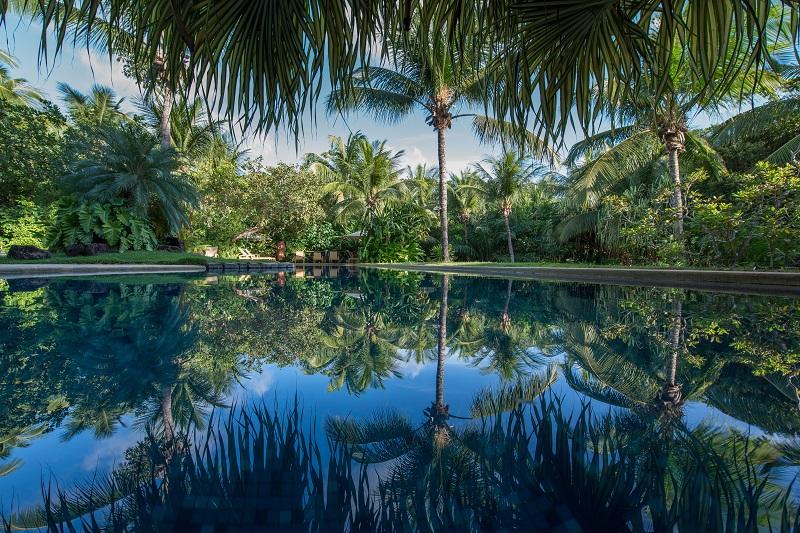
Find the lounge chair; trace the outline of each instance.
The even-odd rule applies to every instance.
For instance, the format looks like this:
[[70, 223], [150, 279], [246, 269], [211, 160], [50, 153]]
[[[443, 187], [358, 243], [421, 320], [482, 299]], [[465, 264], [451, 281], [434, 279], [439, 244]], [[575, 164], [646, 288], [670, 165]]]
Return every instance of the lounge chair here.
[[305, 263], [306, 261], [306, 256], [304, 251], [295, 251], [294, 254], [293, 258], [293, 262], [298, 263]]
[[239, 258], [241, 260], [258, 260], [275, 261], [275, 257], [265, 256], [259, 256], [255, 254], [244, 248], [239, 248], [240, 253]]
[[318, 263], [324, 263], [324, 257], [322, 253], [320, 252], [313, 252], [313, 256], [312, 261], [314, 263], [320, 262]]
[[338, 251], [331, 251], [329, 252], [328, 261], [330, 263], [339, 263], [341, 260], [340, 256]]

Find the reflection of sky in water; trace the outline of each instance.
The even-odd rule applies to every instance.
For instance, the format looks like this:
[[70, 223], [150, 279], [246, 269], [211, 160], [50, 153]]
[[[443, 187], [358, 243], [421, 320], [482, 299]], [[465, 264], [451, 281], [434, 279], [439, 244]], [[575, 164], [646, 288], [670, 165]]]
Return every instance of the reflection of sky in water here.
[[[317, 436], [323, 435], [321, 427], [327, 417], [367, 418], [379, 411], [394, 409], [409, 417], [414, 425], [422, 423], [424, 410], [430, 406], [435, 396], [436, 365], [435, 346], [425, 352], [426, 361], [419, 361], [412, 350], [400, 349], [393, 368], [401, 377], [387, 377], [380, 388], [370, 388], [358, 394], [347, 392], [346, 387], [330, 392], [331, 377], [321, 374], [310, 374], [297, 367], [266, 363], [242, 376], [225, 399], [226, 404], [245, 405], [252, 402], [262, 402], [268, 407], [288, 405], [297, 396], [309, 420], [313, 417], [317, 424]], [[125, 413], [116, 432], [107, 438], [97, 440], [89, 429], [64, 442], [64, 426], [33, 440], [29, 447], [14, 448], [11, 458], [23, 460], [22, 466], [10, 475], [0, 478], [0, 509], [25, 507], [40, 500], [41, 484], [54, 480], [64, 488], [86, 480], [99, 473], [106, 472], [123, 460], [125, 452], [143, 438], [144, 432], [133, 413]], [[501, 378], [487, 368], [489, 356], [476, 366], [472, 360], [452, 354], [446, 360], [444, 376], [444, 396], [452, 416], [468, 416], [471, 401], [480, 390], [501, 385]], [[718, 427], [732, 427], [759, 436], [762, 431], [699, 401], [688, 401], [683, 408], [684, 419], [690, 427], [702, 424]], [[496, 323], [506, 297], [506, 281], [472, 280], [476, 284], [496, 284], [494, 290], [484, 293], [485, 314]], [[568, 410], [579, 409], [584, 398], [573, 391], [561, 377], [550, 389]], [[337, 291], [356, 296], [349, 299], [359, 305], [365, 305], [366, 298], [361, 290], [355, 291], [357, 280], [347, 285], [329, 287], [331, 294]], [[557, 364], [564, 361], [565, 355], [561, 353], [548, 359], [543, 357], [538, 347], [520, 347], [529, 359]], [[525, 292], [513, 302], [529, 313], [526, 307], [537, 303], [536, 297], [525, 299]], [[437, 285], [423, 287], [435, 307], [437, 301]], [[537, 285], [517, 283], [514, 291], [524, 290], [536, 294]], [[595, 402], [594, 414], [603, 415], [615, 409]], [[234, 279], [220, 278], [221, 284], [206, 287], [217, 291], [229, 289], [224, 284]], [[456, 323], [457, 299], [451, 296], [450, 313]], [[542, 373], [547, 368], [545, 363], [527, 370]], [[261, 296], [273, 287], [252, 292]], [[515, 314], [514, 323], [519, 324], [525, 320]], [[314, 313], [326, 313], [325, 309], [315, 308]], [[572, 293], [574, 301], [584, 301]], [[37, 288], [37, 297], [41, 298], [42, 290]], [[295, 301], [294, 305], [302, 308], [302, 302]], [[255, 324], [266, 329], [269, 324]], [[454, 296], [458, 289], [450, 287]], [[438, 319], [433, 315], [431, 326]], [[451, 418], [453, 424], [462, 423]]]

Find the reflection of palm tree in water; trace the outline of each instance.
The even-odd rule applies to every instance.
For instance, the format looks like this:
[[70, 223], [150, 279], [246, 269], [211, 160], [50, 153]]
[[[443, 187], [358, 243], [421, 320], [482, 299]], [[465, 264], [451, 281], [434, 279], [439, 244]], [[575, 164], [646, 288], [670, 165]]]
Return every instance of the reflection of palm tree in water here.
[[441, 446], [449, 440], [449, 406], [444, 403], [444, 378], [447, 344], [447, 318], [448, 306], [449, 276], [444, 274], [443, 278], [440, 298], [439, 321], [437, 351], [437, 363], [435, 389], [435, 399], [431, 406], [424, 411], [432, 428], [435, 443]]
[[682, 385], [676, 382], [676, 377], [679, 358], [679, 354], [682, 348], [684, 327], [682, 312], [682, 301], [676, 297], [672, 302], [671, 323], [669, 334], [669, 348], [665, 368], [665, 381], [659, 397], [664, 410], [663, 414], [671, 418], [681, 418], [684, 401], [682, 397]]

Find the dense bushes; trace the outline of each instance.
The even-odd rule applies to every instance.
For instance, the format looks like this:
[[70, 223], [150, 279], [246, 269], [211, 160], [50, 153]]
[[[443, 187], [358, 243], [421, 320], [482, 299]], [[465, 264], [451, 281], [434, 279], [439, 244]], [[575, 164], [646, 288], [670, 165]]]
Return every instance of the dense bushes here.
[[785, 266], [797, 266], [800, 258], [800, 176], [798, 167], [794, 165], [779, 167], [760, 162], [754, 171], [730, 176], [730, 192], [722, 196], [707, 197], [695, 191], [691, 200], [691, 215], [688, 220], [690, 236], [688, 248], [693, 263], [707, 266], [732, 264], [774, 267]]
[[48, 236], [48, 245], [55, 250], [62, 250], [66, 247], [76, 244], [87, 244], [104, 242], [121, 252], [132, 250], [153, 250], [157, 244], [156, 234], [147, 218], [137, 214], [120, 199], [104, 203], [81, 201], [68, 199], [61, 202], [56, 209], [56, 214]]

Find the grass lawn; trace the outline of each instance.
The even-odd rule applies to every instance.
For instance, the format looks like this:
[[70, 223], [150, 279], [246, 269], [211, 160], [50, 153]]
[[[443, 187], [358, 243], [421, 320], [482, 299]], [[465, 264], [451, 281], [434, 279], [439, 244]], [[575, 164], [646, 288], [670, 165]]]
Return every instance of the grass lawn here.
[[206, 265], [210, 259], [199, 254], [157, 251], [136, 251], [120, 253], [115, 252], [90, 256], [81, 256], [71, 257], [61, 254], [53, 254], [50, 259], [38, 260], [18, 260], [0, 256], [0, 264], [148, 264], [171, 265]]

